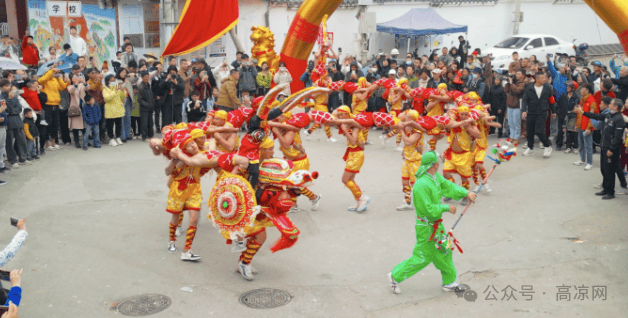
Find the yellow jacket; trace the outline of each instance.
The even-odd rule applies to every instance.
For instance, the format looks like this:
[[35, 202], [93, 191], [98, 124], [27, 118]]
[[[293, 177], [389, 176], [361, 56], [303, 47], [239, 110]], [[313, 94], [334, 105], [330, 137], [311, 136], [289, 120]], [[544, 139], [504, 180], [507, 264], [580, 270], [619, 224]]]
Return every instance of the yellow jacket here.
[[51, 68], [51, 70], [47, 71], [43, 76], [38, 79], [38, 83], [43, 86], [42, 92], [44, 92], [47, 96], [47, 100], [46, 105], [59, 105], [61, 100], [60, 93], [58, 92], [65, 90], [67, 85], [62, 79], [54, 77], [54, 72]]
[[105, 103], [105, 118], [107, 119], [124, 117], [125, 111], [123, 100], [124, 101], [126, 97], [126, 92], [123, 90], [119, 90], [113, 89], [108, 86], [103, 88], [103, 95]]

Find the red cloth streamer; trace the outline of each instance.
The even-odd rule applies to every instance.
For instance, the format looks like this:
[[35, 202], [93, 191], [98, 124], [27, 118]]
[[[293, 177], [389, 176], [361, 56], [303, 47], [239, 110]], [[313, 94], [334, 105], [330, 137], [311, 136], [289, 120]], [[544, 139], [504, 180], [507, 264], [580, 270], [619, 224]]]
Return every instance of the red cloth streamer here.
[[428, 242], [433, 240], [436, 233], [437, 232], [439, 223], [442, 223], [443, 220], [441, 219], [439, 219], [435, 221], [433, 225], [433, 231], [428, 241]]
[[236, 25], [238, 21], [239, 15], [238, 0], [187, 0], [186, 4], [179, 20], [179, 24], [176, 28], [171, 38], [161, 56], [178, 55], [182, 55], [199, 49], [208, 45], [223, 35]]

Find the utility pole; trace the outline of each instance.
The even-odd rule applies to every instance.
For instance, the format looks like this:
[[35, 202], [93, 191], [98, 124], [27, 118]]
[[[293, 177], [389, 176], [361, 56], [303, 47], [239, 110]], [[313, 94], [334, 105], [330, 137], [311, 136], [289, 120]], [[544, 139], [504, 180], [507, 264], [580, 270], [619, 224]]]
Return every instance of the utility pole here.
[[[367, 61], [368, 57], [368, 54], [367, 45], [368, 43], [368, 35], [366, 32], [366, 30], [362, 30], [363, 26], [361, 22], [359, 31], [360, 33], [360, 59], [363, 66]], [[364, 18], [363, 16], [367, 11], [368, 6], [366, 5], [359, 5], [359, 9], [356, 18], [359, 20]]]
[[519, 34], [519, 29], [520, 23], [522, 20], [521, 4], [521, 0], [515, 0], [515, 4], [514, 19], [513, 35], [515, 35]]

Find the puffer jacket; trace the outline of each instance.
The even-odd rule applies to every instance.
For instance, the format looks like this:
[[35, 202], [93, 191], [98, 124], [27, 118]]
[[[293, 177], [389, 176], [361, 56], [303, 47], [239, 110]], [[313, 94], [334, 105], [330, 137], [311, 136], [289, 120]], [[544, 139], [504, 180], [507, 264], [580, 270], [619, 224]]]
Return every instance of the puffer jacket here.
[[38, 83], [43, 86], [42, 92], [46, 94], [48, 99], [45, 105], [52, 105], [56, 106], [60, 104], [61, 100], [60, 91], [66, 90], [67, 84], [62, 79], [54, 77], [54, 72], [51, 68], [51, 70], [47, 71], [43, 76], [38, 79]]
[[239, 86], [240, 91], [253, 91], [257, 89], [256, 82], [257, 73], [257, 68], [251, 64], [252, 65], [240, 67], [238, 71], [240, 76], [238, 83], [238, 88]]
[[107, 86], [103, 90], [103, 95], [105, 102], [105, 119], [119, 118], [124, 117], [125, 111], [123, 102], [126, 97], [126, 92], [123, 90], [117, 90]]
[[230, 76], [224, 79], [223, 79], [221, 83], [221, 87], [219, 91], [218, 99], [215, 104], [218, 105], [236, 109], [240, 106], [240, 101], [237, 96], [237, 89], [236, 89], [238, 81], [232, 76]]

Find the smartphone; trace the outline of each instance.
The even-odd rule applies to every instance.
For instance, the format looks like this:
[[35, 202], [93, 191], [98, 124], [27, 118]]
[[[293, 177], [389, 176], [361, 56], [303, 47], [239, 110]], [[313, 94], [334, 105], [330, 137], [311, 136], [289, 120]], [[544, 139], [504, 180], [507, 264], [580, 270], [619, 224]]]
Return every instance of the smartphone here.
[[10, 271], [0, 270], [0, 280], [9, 281], [10, 281]]
[[342, 53], [342, 49], [340, 46], [338, 49], [339, 54], [341, 51]]
[[17, 227], [17, 225], [19, 221], [19, 219], [11, 217], [10, 219], [11, 225]]

